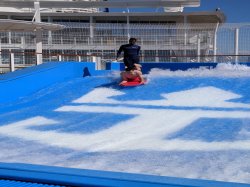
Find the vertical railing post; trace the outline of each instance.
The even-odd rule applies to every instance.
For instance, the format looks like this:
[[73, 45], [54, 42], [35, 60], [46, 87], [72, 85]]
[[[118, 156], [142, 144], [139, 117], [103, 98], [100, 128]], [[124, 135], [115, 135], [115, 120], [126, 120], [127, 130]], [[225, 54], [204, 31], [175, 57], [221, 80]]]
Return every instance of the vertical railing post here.
[[156, 51], [155, 55], [156, 54], [155, 58], [155, 62], [159, 62], [159, 54], [157, 49]]
[[145, 53], [143, 49], [141, 52], [141, 62], [144, 62], [144, 57]]
[[[52, 45], [52, 31], [48, 31], [48, 45]], [[48, 22], [51, 23], [53, 22], [52, 16], [51, 18], [49, 15], [48, 20]]]
[[[186, 51], [187, 47], [187, 36], [186, 27], [185, 30], [184, 33], [185, 31], [184, 36], [184, 54], [183, 63], [185, 61], [186, 63], [188, 61], [187, 56], [187, 49]], [[187, 25], [184, 26], [185, 28], [186, 26]], [[184, 59], [185, 59], [186, 60], [184, 60]]]
[[14, 58], [14, 53], [10, 53], [10, 70], [11, 72], [15, 71], [15, 67]]
[[91, 56], [91, 61], [95, 63], [95, 68], [96, 70], [100, 70], [103, 69], [101, 61], [101, 57], [97, 56]]
[[24, 49], [25, 47], [25, 40], [24, 36], [21, 36], [21, 48]]
[[197, 62], [200, 62], [200, 58], [201, 52], [200, 54], [201, 50], [201, 39], [200, 34], [198, 34], [197, 39]]
[[214, 62], [217, 62], [217, 34], [219, 23], [217, 23], [216, 28], [214, 34], [214, 43], [213, 47], [214, 55], [213, 53], [214, 57]]
[[[42, 64], [42, 31], [41, 29], [37, 29], [35, 33], [36, 33], [36, 48], [37, 60], [36, 65]], [[40, 2], [34, 2], [34, 7], [36, 12], [35, 15], [35, 22], [41, 23], [39, 22], [41, 22], [40, 7]]]
[[62, 61], [62, 56], [60, 55], [58, 55], [58, 61], [62, 62], [60, 61]]
[[239, 28], [236, 28], [235, 33], [235, 63], [238, 63], [239, 47]]
[[99, 56], [96, 57], [97, 70], [102, 70], [103, 69], [102, 60], [101, 62], [101, 57]]
[[74, 38], [74, 43], [75, 47], [77, 43], [77, 40], [75, 36]]
[[12, 39], [11, 41], [12, 37], [12, 33], [10, 32], [8, 32], [8, 44], [12, 44]]
[[183, 23], [184, 27], [184, 57], [182, 61], [184, 62], [184, 58], [187, 63], [187, 17], [185, 14], [184, 19], [184, 25]]
[[130, 35], [130, 20], [128, 15], [127, 18], [127, 35], [129, 41]]
[[94, 25], [93, 21], [94, 23], [93, 16], [90, 16], [90, 44], [93, 44], [94, 32], [94, 26], [93, 23]]

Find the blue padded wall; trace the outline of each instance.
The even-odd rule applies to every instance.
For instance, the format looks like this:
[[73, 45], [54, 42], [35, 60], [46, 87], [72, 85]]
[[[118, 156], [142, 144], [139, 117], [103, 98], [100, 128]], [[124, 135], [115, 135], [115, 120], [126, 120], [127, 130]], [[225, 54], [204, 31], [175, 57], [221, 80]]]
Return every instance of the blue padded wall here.
[[73, 62], [62, 62], [58, 63], [54, 62], [55, 63], [46, 63], [41, 65], [28, 68], [16, 71], [17, 72], [9, 73], [0, 76], [0, 102], [5, 102], [13, 100], [30, 94], [36, 91], [45, 87], [53, 84], [57, 82], [61, 82], [72, 78], [86, 76], [95, 74], [95, 64], [88, 62], [79, 63]]

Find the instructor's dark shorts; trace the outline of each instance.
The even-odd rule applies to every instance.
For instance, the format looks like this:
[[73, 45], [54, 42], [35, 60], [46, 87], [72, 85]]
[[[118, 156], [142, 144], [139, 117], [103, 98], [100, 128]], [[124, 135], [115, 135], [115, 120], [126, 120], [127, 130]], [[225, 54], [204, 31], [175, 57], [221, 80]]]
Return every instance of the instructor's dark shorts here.
[[124, 62], [125, 66], [129, 67], [133, 67], [135, 63], [136, 64], [139, 64], [139, 57], [124, 57]]

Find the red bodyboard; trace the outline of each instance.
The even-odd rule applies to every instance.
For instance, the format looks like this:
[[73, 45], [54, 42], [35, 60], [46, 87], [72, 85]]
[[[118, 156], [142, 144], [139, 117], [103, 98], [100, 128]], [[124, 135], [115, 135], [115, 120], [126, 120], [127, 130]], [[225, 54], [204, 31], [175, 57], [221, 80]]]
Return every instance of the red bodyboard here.
[[127, 81], [127, 82], [120, 84], [120, 85], [125, 87], [132, 86], [137, 86], [145, 84], [146, 83], [142, 83], [139, 78], [135, 78], [135, 79]]

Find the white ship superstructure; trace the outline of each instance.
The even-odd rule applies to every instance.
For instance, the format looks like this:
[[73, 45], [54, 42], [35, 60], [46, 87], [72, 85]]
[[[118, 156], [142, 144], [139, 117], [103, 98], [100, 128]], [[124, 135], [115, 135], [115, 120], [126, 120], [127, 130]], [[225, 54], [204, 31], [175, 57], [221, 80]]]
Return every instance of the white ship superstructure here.
[[[142, 46], [141, 57], [141, 61], [150, 62], [172, 62], [199, 61], [206, 60], [196, 56], [206, 55], [212, 53], [216, 53], [215, 38], [217, 26], [225, 21], [225, 15], [220, 11], [198, 12], [184, 12], [182, 7], [199, 6], [200, 0], [175, 1], [147, 0], [133, 0], [124, 1], [120, 0], [106, 1], [73, 1], [45, 0], [40, 2], [40, 13], [42, 22], [58, 23], [67, 27], [61, 31], [44, 31], [42, 35], [43, 48], [42, 52], [44, 62], [58, 59], [58, 56], [61, 56], [60, 60], [69, 60], [86, 61], [90, 55], [94, 54], [100, 57], [103, 61], [115, 59], [116, 52], [120, 45], [128, 42], [129, 37], [136, 37], [138, 40], [138, 44]], [[1, 41], [2, 60], [0, 64], [9, 63], [8, 53], [10, 50], [19, 54], [32, 53], [36, 52], [35, 48], [36, 36], [33, 32], [0, 32]], [[32, 21], [36, 12], [34, 8], [34, 0], [19, 1], [12, 0], [0, 2], [0, 19], [10, 19]], [[25, 65], [34, 64], [34, 59], [26, 55], [15, 55], [17, 64]], [[137, 8], [141, 6], [146, 7], [154, 6], [159, 11], [153, 12], [133, 12], [128, 10], [133, 7]], [[105, 8], [115, 8], [119, 7], [128, 9], [124, 12], [103, 12]], [[6, 7], [11, 4], [14, 7]]]

